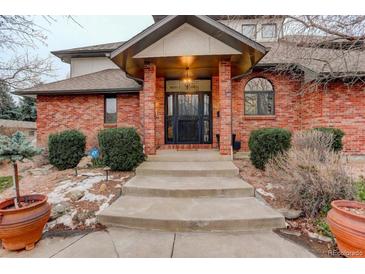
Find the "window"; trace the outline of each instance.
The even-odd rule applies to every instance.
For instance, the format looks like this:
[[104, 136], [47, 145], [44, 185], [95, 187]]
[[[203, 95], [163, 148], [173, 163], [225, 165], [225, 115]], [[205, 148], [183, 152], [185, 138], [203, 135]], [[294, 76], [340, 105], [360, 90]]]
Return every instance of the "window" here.
[[104, 122], [108, 124], [112, 124], [117, 122], [117, 102], [116, 95], [108, 95], [106, 96], [105, 97], [105, 105]]
[[246, 36], [251, 39], [255, 40], [256, 38], [256, 25], [254, 24], [246, 24], [242, 25], [242, 33], [245, 37]]
[[267, 80], [263, 78], [253, 78], [246, 84], [244, 93], [245, 103], [244, 105], [245, 115], [274, 115], [274, 90], [272, 84]]
[[277, 36], [277, 28], [276, 24], [263, 24], [262, 27], [262, 38], [276, 38]]

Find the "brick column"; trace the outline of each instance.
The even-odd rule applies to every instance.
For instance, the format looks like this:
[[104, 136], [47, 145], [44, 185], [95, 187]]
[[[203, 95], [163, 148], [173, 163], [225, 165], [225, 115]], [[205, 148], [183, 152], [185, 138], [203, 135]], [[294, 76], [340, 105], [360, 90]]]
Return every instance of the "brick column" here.
[[156, 137], [155, 130], [156, 126], [155, 123], [156, 119], [155, 114], [156, 85], [156, 68], [155, 64], [145, 64], [144, 69], [144, 82], [142, 98], [143, 102], [142, 101], [143, 112], [142, 116], [143, 118], [144, 134], [143, 138], [145, 147], [145, 154], [150, 155], [156, 154]]
[[231, 65], [230, 61], [219, 61], [219, 90], [220, 112], [220, 153], [223, 155], [231, 155], [231, 145], [232, 123], [232, 100], [231, 77]]

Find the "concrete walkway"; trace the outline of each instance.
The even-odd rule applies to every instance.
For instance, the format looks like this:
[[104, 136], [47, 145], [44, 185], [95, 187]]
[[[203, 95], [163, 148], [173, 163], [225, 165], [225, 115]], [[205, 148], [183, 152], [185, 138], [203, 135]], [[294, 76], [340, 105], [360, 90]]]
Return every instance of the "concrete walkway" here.
[[212, 257], [227, 258], [258, 258], [262, 257], [275, 258], [292, 258], [315, 257], [311, 252], [285, 239], [270, 231], [243, 232], [229, 233], [215, 233], [211, 232], [207, 233], [197, 232], [179, 233], [119, 228], [108, 228], [108, 230], [67, 237], [48, 237], [39, 242], [33, 251], [10, 252], [0, 249], [0, 257], [33, 258], [49, 258], [53, 257], [62, 258], [169, 258], [208, 258]]
[[137, 167], [136, 176], [123, 186], [123, 194], [110, 206], [97, 215], [98, 222], [108, 227], [114, 226], [127, 228], [159, 230], [169, 232], [216, 232], [268, 230], [285, 227], [285, 221], [283, 215], [260, 201], [254, 195], [254, 188], [239, 177], [239, 171], [232, 161], [221, 155], [215, 150], [199, 150], [197, 151], [160, 151]]

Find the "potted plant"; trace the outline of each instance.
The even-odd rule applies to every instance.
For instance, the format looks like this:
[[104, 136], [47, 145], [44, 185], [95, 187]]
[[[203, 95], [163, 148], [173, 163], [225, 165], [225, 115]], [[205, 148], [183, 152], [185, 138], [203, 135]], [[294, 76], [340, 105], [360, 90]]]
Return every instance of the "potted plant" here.
[[331, 203], [332, 207], [327, 216], [327, 220], [331, 230], [335, 237], [339, 249], [342, 255], [353, 258], [365, 258], [365, 204], [357, 201], [337, 200]]
[[8, 161], [12, 164], [14, 173], [13, 178], [15, 189], [15, 197], [0, 201], [0, 237], [3, 247], [8, 250], [16, 250], [23, 249], [30, 250], [34, 248], [34, 244], [40, 239], [45, 225], [49, 219], [51, 207], [47, 202], [47, 196], [38, 194], [27, 195], [21, 196], [19, 186], [18, 167], [17, 162], [26, 159], [30, 159], [34, 156], [41, 153], [41, 150], [34, 147], [28, 142], [23, 133], [17, 132], [11, 137], [0, 135], [0, 161]]

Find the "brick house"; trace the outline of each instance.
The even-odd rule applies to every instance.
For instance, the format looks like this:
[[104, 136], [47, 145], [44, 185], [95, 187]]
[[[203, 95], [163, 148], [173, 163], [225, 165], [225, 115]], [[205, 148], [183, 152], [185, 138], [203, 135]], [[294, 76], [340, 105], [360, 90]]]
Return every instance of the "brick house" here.
[[[64, 80], [38, 86], [17, 92], [18, 95], [37, 95], [37, 143], [45, 147], [49, 133], [69, 129], [78, 129], [87, 134], [87, 148], [97, 146], [97, 131], [105, 128], [131, 126], [137, 128], [143, 140], [146, 154], [155, 154], [157, 149], [188, 148], [218, 148], [222, 155], [230, 155], [232, 151], [232, 133], [240, 144], [239, 151], [248, 151], [248, 139], [251, 130], [263, 127], [282, 127], [292, 131], [322, 126], [336, 127], [345, 131], [344, 150], [350, 154], [365, 154], [365, 93], [363, 84], [354, 84], [349, 87], [343, 79], [333, 80], [325, 86], [319, 86], [315, 91], [303, 93], [297, 92], [323, 72], [322, 65], [313, 60], [295, 65], [296, 76], [270, 69], [288, 62], [283, 48], [278, 45], [285, 44], [285, 37], [278, 31], [283, 20], [279, 17], [268, 22], [243, 15], [229, 21], [225, 16], [154, 16], [155, 23], [126, 42], [104, 44], [51, 52], [70, 65], [70, 78]], [[323, 48], [325, 53], [334, 51]], [[342, 66], [336, 65], [340, 72]], [[357, 72], [360, 67], [353, 67]]]

